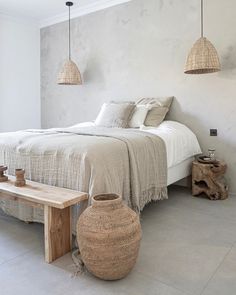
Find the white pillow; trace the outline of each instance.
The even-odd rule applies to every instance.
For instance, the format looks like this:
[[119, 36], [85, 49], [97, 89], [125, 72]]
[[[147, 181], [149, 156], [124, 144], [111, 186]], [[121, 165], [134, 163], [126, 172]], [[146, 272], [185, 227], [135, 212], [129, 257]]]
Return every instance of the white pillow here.
[[146, 118], [147, 114], [150, 109], [149, 105], [136, 105], [134, 112], [129, 123], [129, 127], [132, 128], [138, 128], [142, 125], [143, 125]]
[[100, 126], [106, 127], [110, 127], [115, 128], [113, 127], [123, 128], [127, 127], [129, 121], [135, 106], [134, 104], [126, 103], [118, 103], [120, 104], [114, 103], [104, 103], [95, 121], [95, 125]]

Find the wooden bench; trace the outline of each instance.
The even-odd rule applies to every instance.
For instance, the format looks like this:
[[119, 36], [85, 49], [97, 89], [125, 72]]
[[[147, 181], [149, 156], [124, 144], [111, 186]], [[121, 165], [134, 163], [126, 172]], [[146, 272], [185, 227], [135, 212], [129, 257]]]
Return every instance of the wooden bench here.
[[9, 181], [0, 183], [0, 198], [2, 199], [18, 201], [26, 204], [30, 206], [44, 209], [44, 228], [45, 250], [45, 261], [49, 263], [71, 251], [72, 242], [71, 223], [71, 206], [86, 200], [88, 199], [88, 194], [81, 192], [47, 185], [27, 180], [26, 186], [22, 187], [18, 187], [14, 186], [15, 177], [8, 175]]

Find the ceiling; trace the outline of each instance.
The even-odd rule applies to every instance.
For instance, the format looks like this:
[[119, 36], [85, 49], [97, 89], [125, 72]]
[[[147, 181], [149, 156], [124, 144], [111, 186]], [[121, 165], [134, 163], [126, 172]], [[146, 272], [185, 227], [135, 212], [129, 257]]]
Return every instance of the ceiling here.
[[[33, 21], [38, 22], [41, 27], [45, 26], [62, 21], [66, 19], [68, 14], [68, 10], [65, 4], [66, 0], [0, 0], [0, 13], [8, 15], [15, 17], [27, 19]], [[130, 1], [131, 0], [74, 0], [74, 5], [71, 10], [72, 18], [99, 10], [115, 5]]]

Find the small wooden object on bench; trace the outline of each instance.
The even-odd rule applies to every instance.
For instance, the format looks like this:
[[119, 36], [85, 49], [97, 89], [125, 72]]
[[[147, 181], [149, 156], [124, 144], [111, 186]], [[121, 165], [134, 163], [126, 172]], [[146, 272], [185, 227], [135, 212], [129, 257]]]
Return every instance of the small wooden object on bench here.
[[24, 177], [25, 171], [24, 169], [15, 169], [16, 180], [15, 181], [15, 186], [20, 187], [22, 187], [26, 185], [26, 182]]
[[216, 161], [216, 163], [210, 164], [201, 163], [195, 160], [192, 167], [192, 194], [195, 196], [199, 195], [202, 193], [206, 194], [210, 200], [225, 200], [228, 196], [228, 187], [224, 180], [224, 175], [227, 169], [226, 163], [222, 161]]
[[1, 164], [0, 169], [0, 182], [4, 182], [8, 180], [8, 177], [3, 173], [9, 168], [6, 166], [2, 166]]
[[36, 207], [44, 209], [44, 223], [45, 245], [45, 260], [49, 263], [71, 251], [71, 240], [72, 236], [71, 231], [71, 206], [88, 199], [87, 193], [51, 186], [31, 181], [27, 181], [26, 185], [22, 187], [17, 187], [14, 185], [15, 181], [15, 177], [9, 176], [9, 181], [0, 183], [0, 199], [12, 200], [21, 202], [33, 207]]

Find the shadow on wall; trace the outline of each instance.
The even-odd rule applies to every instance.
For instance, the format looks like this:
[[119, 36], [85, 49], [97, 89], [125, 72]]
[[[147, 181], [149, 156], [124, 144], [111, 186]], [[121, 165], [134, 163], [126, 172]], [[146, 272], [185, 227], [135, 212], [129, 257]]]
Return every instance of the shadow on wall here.
[[222, 69], [219, 73], [219, 76], [222, 78], [226, 78], [232, 80], [234, 80], [236, 77], [236, 46], [232, 46], [232, 45], [227, 47], [221, 57], [221, 65]]
[[206, 126], [203, 125], [199, 119], [199, 118], [191, 114], [184, 112], [179, 101], [174, 97], [170, 110], [167, 116], [167, 119], [177, 121], [181, 123], [186, 125], [188, 127], [196, 134], [201, 134], [201, 138], [208, 136], [208, 132], [206, 132]]
[[90, 58], [88, 61], [85, 71], [83, 73], [83, 77], [84, 83], [88, 84], [97, 83], [104, 83], [105, 79], [105, 78], [100, 65], [100, 61], [99, 61], [94, 58]]
[[[232, 191], [230, 186], [235, 182], [234, 175], [235, 175], [234, 168], [236, 165], [236, 151], [234, 142], [230, 141], [225, 138], [224, 139], [217, 137], [210, 137], [209, 130], [206, 125], [202, 124], [198, 117], [183, 111], [180, 103], [175, 97], [170, 110], [167, 116], [166, 120], [174, 120], [184, 124], [190, 128], [196, 135], [198, 139], [203, 152], [203, 153], [207, 153], [208, 148], [213, 147], [216, 149], [216, 156], [223, 160], [227, 163], [228, 167], [226, 175], [227, 182], [229, 185], [229, 191], [234, 194], [236, 193], [235, 191]], [[229, 152], [225, 153], [226, 149]]]

